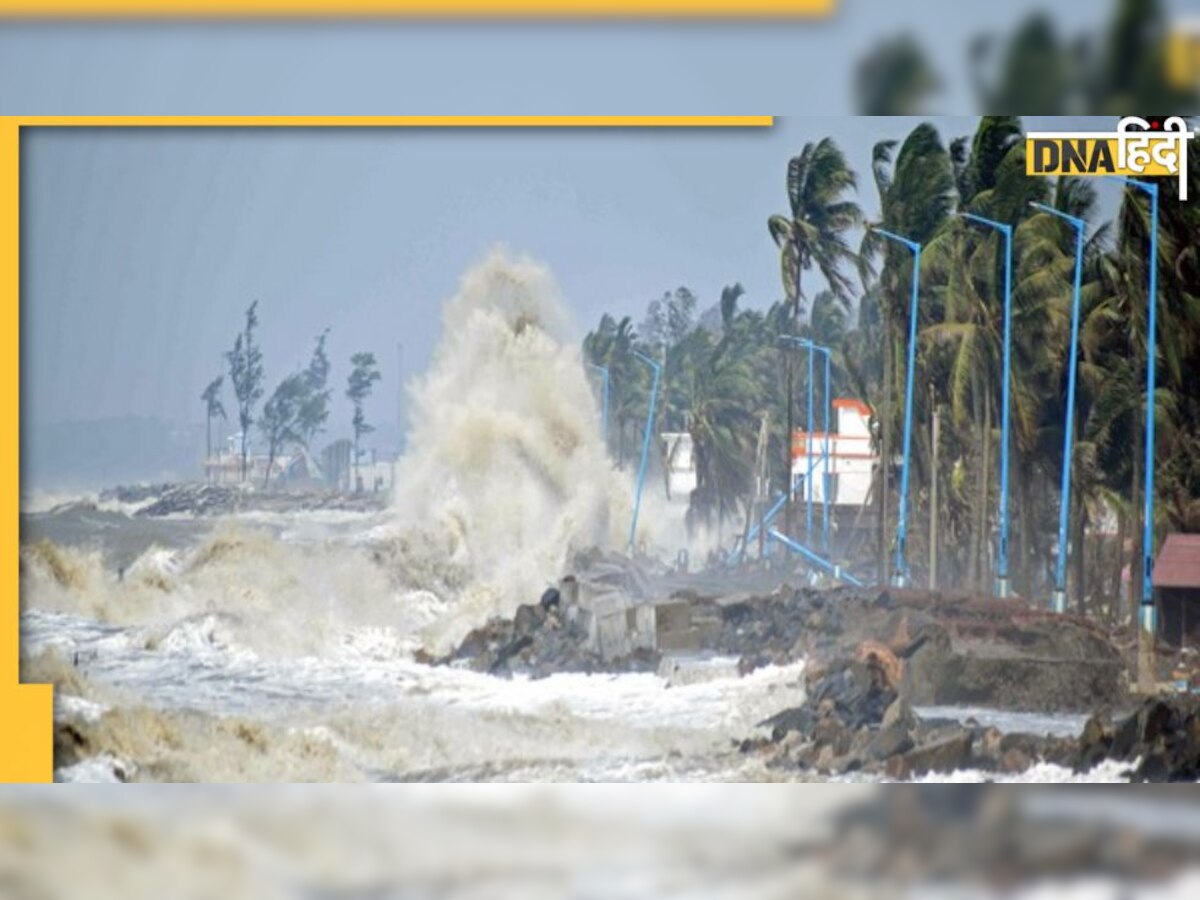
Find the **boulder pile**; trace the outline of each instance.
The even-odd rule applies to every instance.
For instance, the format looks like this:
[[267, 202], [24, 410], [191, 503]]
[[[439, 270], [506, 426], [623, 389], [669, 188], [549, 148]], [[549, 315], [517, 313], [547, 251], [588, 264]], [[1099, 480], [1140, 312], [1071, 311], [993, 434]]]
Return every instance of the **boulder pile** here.
[[765, 756], [772, 767], [814, 771], [827, 776], [862, 774], [906, 780], [928, 774], [971, 770], [1010, 775], [1020, 774], [1039, 762], [1048, 762], [1085, 774], [1106, 760], [1127, 763], [1126, 777], [1139, 782], [1194, 782], [1200, 779], [1200, 698], [1178, 695], [1150, 698], [1116, 721], [1107, 711], [1094, 714], [1076, 738], [1005, 732], [973, 722], [922, 720], [900, 694], [886, 656], [873, 649], [861, 657], [810, 673], [806, 703], [762, 721], [770, 736], [743, 741], [741, 751]]
[[600, 672], [655, 671], [661, 658], [657, 652], [640, 650], [621, 657], [607, 658], [599, 653], [590, 637], [592, 623], [589, 611], [570, 601], [565, 602], [557, 588], [548, 588], [538, 603], [520, 605], [512, 619], [495, 618], [470, 632], [457, 648], [445, 657], [427, 660], [438, 664], [457, 665], [503, 677], [519, 674], [539, 678], [562, 672]]

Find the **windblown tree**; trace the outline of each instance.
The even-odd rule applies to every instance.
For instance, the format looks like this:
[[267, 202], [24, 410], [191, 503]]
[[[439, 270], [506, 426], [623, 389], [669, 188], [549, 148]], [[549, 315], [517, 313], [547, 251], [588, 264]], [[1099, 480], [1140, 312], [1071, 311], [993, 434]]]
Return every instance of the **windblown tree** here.
[[606, 313], [601, 319], [597, 328], [585, 337], [583, 346], [585, 359], [591, 363], [608, 369], [610, 392], [610, 443], [618, 464], [624, 465], [629, 447], [635, 444], [638, 427], [644, 422], [649, 384], [644, 365], [632, 357], [632, 350], [641, 344], [630, 317], [624, 317], [619, 322]]
[[254, 408], [264, 393], [263, 378], [262, 353], [256, 341], [255, 333], [258, 323], [256, 300], [246, 309], [244, 329], [237, 335], [233, 349], [225, 354], [238, 407], [238, 419], [241, 430], [240, 461], [240, 476], [243, 483], [246, 477], [250, 429], [254, 422]]
[[354, 464], [357, 486], [360, 460], [360, 442], [362, 437], [374, 430], [365, 418], [364, 405], [375, 383], [381, 379], [374, 353], [362, 352], [353, 355], [351, 359], [352, 370], [349, 376], [346, 395], [351, 402], [354, 410], [352, 419]]
[[290, 444], [301, 443], [300, 414], [309, 393], [306, 374], [302, 372], [289, 375], [280, 382], [264, 405], [259, 422], [259, 428], [267, 445], [268, 455], [263, 487], [269, 487], [274, 462], [284, 448]]
[[222, 420], [226, 420], [226, 413], [220, 395], [224, 380], [224, 376], [218, 376], [209, 383], [202, 393], [201, 398], [205, 403], [206, 415], [206, 460], [210, 459], [213, 453], [212, 426], [213, 421], [218, 418]]
[[692, 438], [697, 484], [690, 498], [687, 520], [690, 529], [716, 527], [719, 537], [726, 522], [738, 515], [740, 503], [751, 500], [753, 488], [754, 445], [760, 418], [771, 395], [762, 393], [753, 360], [759, 345], [758, 318], [740, 318], [735, 307], [741, 292], [739, 285], [724, 290], [721, 301], [722, 331], [717, 337], [705, 329], [696, 329], [684, 340], [682, 361], [688, 410], [688, 430]]
[[[852, 285], [847, 270], [857, 266], [860, 258], [849, 246], [849, 234], [862, 223], [862, 213], [857, 203], [849, 198], [857, 189], [856, 177], [836, 143], [829, 137], [818, 142], [806, 144], [801, 153], [789, 161], [786, 184], [789, 213], [771, 216], [768, 221], [769, 231], [779, 250], [784, 295], [790, 311], [789, 333], [796, 334], [804, 296], [802, 280], [804, 273], [814, 268], [820, 272], [833, 295], [848, 304], [852, 295]], [[786, 402], [785, 434], [791, 436], [794, 425], [794, 370], [791, 353], [784, 352], [784, 371]], [[790, 479], [791, 452], [790, 437], [785, 443], [785, 478]], [[790, 528], [790, 505], [787, 514]]]
[[909, 34], [879, 43], [858, 65], [855, 75], [855, 95], [858, 114], [866, 116], [894, 116], [919, 114], [929, 98], [937, 92], [940, 86], [939, 80], [922, 49]]
[[[867, 229], [860, 251], [860, 270], [867, 292], [874, 286], [873, 264], [882, 259], [882, 266], [878, 276], [878, 297], [882, 326], [882, 391], [872, 404], [879, 419], [882, 463], [875, 491], [879, 515], [877, 555], [880, 581], [886, 582], [890, 574], [889, 508], [891, 487], [888, 469], [903, 428], [899, 411], [903, 368], [899, 361], [905, 358], [911, 300], [913, 253]], [[896, 141], [883, 141], [874, 146], [872, 168], [881, 211], [880, 227], [928, 246], [954, 206], [954, 171], [951, 158], [936, 129], [927, 122], [914, 129], [895, 152]], [[931, 308], [933, 297], [922, 296], [921, 319], [927, 321], [939, 314], [936, 307]], [[924, 404], [923, 391], [914, 393], [915, 404]]]
[[305, 368], [286, 377], [279, 383], [265, 404], [258, 424], [268, 450], [267, 470], [264, 479], [264, 487], [269, 485], [274, 462], [288, 447], [301, 447], [307, 449], [313, 439], [322, 429], [327, 419], [330, 392], [326, 386], [330, 367], [325, 348], [328, 330], [317, 337], [312, 357]]
[[1027, 114], [1056, 115], [1078, 110], [1093, 114], [1125, 115], [1138, 110], [1183, 110], [1195, 108], [1196, 92], [1171, 82], [1166, 56], [1169, 19], [1162, 0], [1116, 0], [1108, 26], [1099, 42], [1090, 35], [1060, 35], [1048, 13], [1039, 10], [1023, 20], [1005, 42], [990, 36], [973, 41], [969, 62], [978, 105], [984, 109], [1020, 109]]
[[[684, 345], [696, 327], [697, 297], [688, 287], [682, 286], [671, 292], [665, 292], [661, 300], [652, 301], [648, 306], [645, 319], [638, 333], [642, 353], [663, 363], [658, 418], [664, 431], [684, 431], [687, 405], [684, 383], [686, 373]], [[638, 366], [644, 368], [644, 364], [637, 362]]]
[[[1114, 560], [1109, 595], [1119, 594], [1121, 560], [1129, 558], [1132, 586], [1141, 585], [1141, 520], [1144, 462], [1140, 449], [1144, 438], [1146, 394], [1147, 269], [1150, 222], [1149, 202], [1140, 191], [1126, 191], [1117, 219], [1114, 244], [1093, 256], [1098, 268], [1098, 291], [1085, 299], [1086, 315], [1081, 338], [1084, 356], [1081, 375], [1085, 413], [1081, 446], [1087, 466], [1083, 469], [1089, 500], [1098, 497], [1117, 514], [1119, 550], [1127, 537], [1132, 538], [1132, 553]], [[1194, 382], [1200, 364], [1200, 278], [1195, 239], [1200, 226], [1194, 203], [1178, 201], [1175, 178], [1158, 179], [1160, 198], [1157, 349], [1156, 432], [1156, 529], [1200, 531], [1200, 408]], [[1074, 536], [1075, 565], [1086, 574], [1095, 568], [1082, 559], [1082, 538], [1077, 532]], [[1200, 166], [1200, 155], [1192, 146], [1188, 167]]]
[[308, 450], [317, 435], [323, 431], [329, 415], [329, 405], [331, 393], [327, 385], [330, 368], [329, 360], [325, 350], [328, 333], [328, 329], [318, 336], [310, 362], [302, 374], [304, 385], [303, 396], [296, 414], [296, 440]]
[[[946, 506], [939, 511], [952, 553], [938, 555], [956, 567], [959, 580], [984, 589], [990, 568], [987, 564], [993, 523], [997, 430], [1001, 407], [1004, 318], [1004, 238], [998, 232], [958, 219], [947, 221], [924, 255], [924, 278], [945, 287], [936, 292], [940, 302], [933, 321], [922, 328], [923, 358], [947, 390], [932, 400], [946, 404], [954, 434], [950, 444], [960, 481], [939, 492]], [[963, 138], [950, 145], [960, 209], [1020, 228], [1033, 202], [1046, 200], [1047, 180], [1026, 176], [1022, 124], [1014, 117], [984, 117], [970, 142]], [[1056, 302], [1065, 263], [1060, 252], [1052, 252], [1037, 269], [1046, 277], [1039, 282], [1028, 278], [1022, 283], [1017, 252], [1030, 245], [1020, 232], [1014, 248], [1014, 316], [1026, 336], [1041, 325], [1047, 303]], [[1014, 388], [1011, 413], [1018, 422], [1030, 420], [1029, 392]], [[1018, 351], [1014, 382], [1043, 371]], [[973, 491], [964, 483], [967, 475], [974, 478]]]
[[[1088, 222], [1084, 254], [1070, 521], [1066, 553], [1071, 601], [1088, 614], [1117, 614], [1123, 564], [1131, 562], [1131, 582], [1140, 585], [1140, 520], [1142, 501], [1150, 208], [1142, 192], [1126, 190], [1115, 221], [1102, 221], [1096, 190], [1087, 179], [1026, 177], [1022, 123], [1012, 116], [983, 117], [974, 133], [946, 142], [929, 123], [874, 147], [872, 172], [879, 197], [879, 226], [923, 243], [910, 509], [909, 563], [920, 578], [934, 475], [938, 478], [939, 568], [945, 583], [979, 587], [994, 568], [1003, 368], [1003, 239], [993, 231], [950, 214], [965, 211], [1014, 225], [1010, 475], [1011, 571], [1019, 593], [1036, 600], [1048, 592], [1057, 540], [1075, 255], [1075, 232], [1060, 219], [1031, 209], [1034, 200]], [[819, 265], [793, 239], [819, 233], [820, 214], [772, 219], [784, 271], [785, 299], [765, 310], [741, 309], [733, 286], [668, 348], [670, 416], [692, 435], [698, 482], [686, 516], [690, 527], [718, 530], [752, 498], [757, 437], [765, 415], [770, 425], [770, 458], [786, 465], [772, 474], [785, 484], [792, 426], [782, 415], [808, 367], [780, 378], [778, 340], [781, 334], [805, 335], [833, 349], [835, 388], [867, 400], [873, 410], [883, 471], [873, 489], [881, 522], [877, 555], [886, 565], [895, 497], [886, 477], [899, 444], [913, 256], [867, 229], [861, 248], [861, 297], [852, 311], [827, 277], [807, 302], [799, 281]], [[1159, 189], [1157, 379], [1156, 533], [1200, 530], [1200, 400], [1194, 383], [1200, 364], [1200, 204], [1178, 202], [1175, 178], [1162, 178]], [[584, 342], [586, 359], [610, 367], [618, 447], [643, 426], [649, 389], [648, 371], [631, 356], [634, 349], [661, 357], [669, 316], [663, 299], [646, 316], [647, 342], [625, 321], [606, 316]], [[802, 199], [817, 166], [814, 146], [788, 186]], [[935, 409], [942, 413], [935, 474], [929, 426]], [[824, 258], [849, 263], [852, 257], [835, 248]], [[1189, 168], [1200, 172], [1200, 153], [1192, 146]]]

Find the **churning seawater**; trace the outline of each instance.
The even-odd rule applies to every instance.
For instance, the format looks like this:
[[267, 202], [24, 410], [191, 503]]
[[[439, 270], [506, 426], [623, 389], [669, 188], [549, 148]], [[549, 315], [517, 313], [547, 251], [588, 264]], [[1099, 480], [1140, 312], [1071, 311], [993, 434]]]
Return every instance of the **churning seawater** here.
[[[630, 508], [630, 482], [606, 454], [595, 405], [565, 308], [547, 271], [496, 253], [466, 274], [444, 310], [444, 333], [428, 372], [411, 385], [411, 433], [391, 507], [384, 513], [297, 512], [156, 520], [137, 516], [137, 509], [76, 503], [24, 516], [22, 559], [22, 653], [25, 678], [59, 683], [57, 719], [71, 725], [81, 762], [58, 772], [61, 780], [231, 781], [538, 780], [780, 780], [734, 748], [764, 719], [803, 700], [802, 663], [675, 687], [653, 674], [556, 675], [540, 680], [506, 679], [419, 662], [417, 652], [444, 653], [474, 627], [536, 599], [581, 549], [623, 545]], [[649, 549], [681, 540], [650, 508], [638, 540]]]

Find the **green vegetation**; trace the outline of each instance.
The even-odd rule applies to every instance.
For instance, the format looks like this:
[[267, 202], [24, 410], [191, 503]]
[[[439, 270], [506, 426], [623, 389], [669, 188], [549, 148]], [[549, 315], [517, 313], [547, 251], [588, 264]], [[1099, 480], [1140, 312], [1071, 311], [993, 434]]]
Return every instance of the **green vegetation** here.
[[[864, 223], [854, 195], [857, 179], [831, 140], [810, 142], [787, 167], [788, 214], [769, 217], [769, 230], [781, 254], [784, 297], [764, 310], [740, 309], [741, 286], [726, 288], [719, 302], [696, 318], [697, 297], [684, 287], [655, 302], [641, 331], [606, 314], [583, 342], [586, 359], [612, 372], [612, 453], [623, 464], [639, 438], [649, 390], [644, 370], [630, 361], [633, 348], [665, 360], [666, 391], [657, 430], [687, 430], [693, 439], [698, 478], [688, 522], [709, 527], [743, 516], [753, 499], [756, 442], [764, 418], [768, 424], [770, 475], [776, 492], [785, 488], [794, 400], [806, 390], [807, 366], [792, 366], [778, 339], [783, 333], [809, 337], [833, 349], [835, 392], [863, 398], [873, 409], [877, 448], [884, 459], [894, 458], [900, 440], [912, 255], [871, 234], [876, 225], [923, 242], [911, 500], [910, 562], [918, 579], [924, 576], [933, 474], [930, 424], [935, 408], [943, 412], [938, 456], [939, 572], [942, 582], [986, 589], [994, 565], [1003, 317], [1003, 244], [1001, 235], [969, 225], [953, 213], [964, 210], [1014, 225], [1012, 459], [1012, 565], [1016, 588], [1027, 597], [1043, 590], [1053, 560], [1062, 445], [1074, 246], [1066, 224], [1029, 206], [1035, 200], [1089, 221], [1085, 258], [1071, 541], [1071, 594], [1096, 608], [1119, 596], [1121, 565], [1131, 561], [1137, 585], [1147, 296], [1148, 205], [1141, 192], [1126, 192], [1114, 221], [1098, 222], [1096, 190], [1086, 181], [1025, 176], [1023, 125], [1016, 116], [983, 117], [975, 133], [948, 140], [929, 123], [873, 149], [872, 175], [880, 221]], [[1192, 382], [1200, 368], [1200, 205], [1178, 202], [1176, 179], [1162, 179], [1159, 258], [1157, 530], [1200, 530], [1200, 393]], [[897, 491], [884, 465], [872, 492], [878, 530], [875, 545], [853, 548], [859, 559], [876, 558], [886, 579]], [[1085, 541], [1088, 527], [1116, 517], [1118, 537]], [[822, 290], [809, 288], [813, 271], [821, 273]], [[850, 237], [863, 234], [858, 251], [850, 251]], [[1200, 166], [1194, 146], [1188, 166]]]
[[[240, 479], [245, 482], [247, 476], [250, 426], [256, 424], [267, 448], [267, 463], [262, 486], [269, 487], [272, 468], [276, 459], [289, 448], [309, 449], [315, 438], [326, 429], [332, 392], [327, 385], [331, 368], [326, 348], [329, 329], [317, 336], [310, 360], [305, 368], [283, 377], [258, 413], [255, 406], [264, 394], [264, 374], [261, 349], [255, 338], [259, 322], [256, 301], [246, 309], [243, 330], [238, 333], [233, 348], [225, 354], [238, 408], [238, 420], [242, 430], [240, 438]], [[353, 356], [347, 396], [354, 402], [353, 426], [356, 467], [361, 437], [374, 429], [366, 422], [363, 405], [373, 385], [380, 377], [373, 353], [358, 353]], [[226, 415], [220, 396], [225, 376], [219, 376], [207, 385], [201, 396], [206, 406], [206, 453], [210, 458], [213, 452], [211, 425], [215, 418], [225, 419]]]
[[237, 335], [234, 346], [226, 355], [238, 408], [238, 417], [241, 430], [240, 463], [242, 481], [246, 479], [250, 427], [254, 422], [254, 407], [263, 394], [263, 373], [261, 349], [256, 342], [254, 333], [258, 323], [256, 300], [246, 309], [244, 329]]
[[226, 420], [226, 412], [220, 398], [220, 394], [224, 380], [224, 376], [218, 376], [205, 387], [200, 399], [205, 402], [206, 416], [206, 460], [212, 456], [213, 449], [212, 432], [212, 423], [215, 418]]
[[[968, 43], [966, 61], [976, 108], [984, 110], [1020, 110], [1026, 115], [1059, 115], [1076, 114], [1123, 115], [1195, 109], [1197, 93], [1169, 84], [1165, 58], [1168, 21], [1163, 0], [1114, 0], [1107, 28], [1100, 35], [1073, 33], [1064, 35], [1055, 24], [1056, 16], [1069, 17], [1070, 7], [1065, 5], [1057, 12], [1033, 11], [1009, 34], [982, 34]], [[929, 111], [947, 80], [940, 77], [916, 39], [908, 35], [883, 40], [857, 66], [854, 83], [858, 112], [863, 115], [914, 115]]]
[[358, 475], [360, 456], [360, 438], [375, 429], [366, 421], [363, 405], [370, 393], [374, 383], [381, 379], [374, 353], [362, 352], [353, 355], [351, 359], [352, 370], [348, 379], [347, 398], [351, 400], [354, 410], [352, 421], [353, 435], [353, 459], [356, 477], [356, 490], [361, 490]]

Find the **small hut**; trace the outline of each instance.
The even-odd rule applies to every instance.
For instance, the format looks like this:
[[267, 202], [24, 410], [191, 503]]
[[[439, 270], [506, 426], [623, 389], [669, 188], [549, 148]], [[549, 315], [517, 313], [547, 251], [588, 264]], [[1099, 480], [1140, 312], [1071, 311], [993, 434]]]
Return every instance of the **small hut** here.
[[1173, 533], [1167, 537], [1155, 562], [1152, 573], [1152, 583], [1157, 593], [1160, 613], [1160, 633], [1164, 640], [1177, 646], [1200, 646], [1200, 534]]

